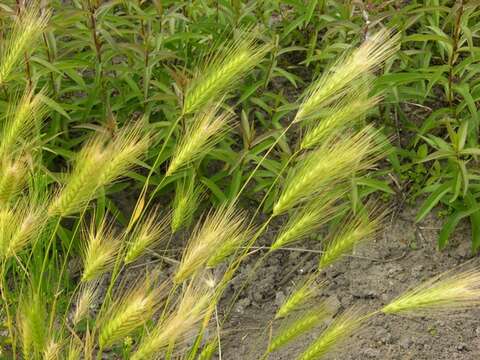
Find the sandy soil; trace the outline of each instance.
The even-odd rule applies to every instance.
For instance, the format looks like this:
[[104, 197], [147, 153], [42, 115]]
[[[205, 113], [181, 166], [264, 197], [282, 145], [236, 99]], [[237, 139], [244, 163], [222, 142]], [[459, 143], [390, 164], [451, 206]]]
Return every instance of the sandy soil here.
[[[432, 215], [420, 224], [414, 225], [415, 210], [407, 209], [395, 215], [385, 227], [384, 232], [375, 240], [363, 245], [351, 256], [333, 265], [322, 275], [327, 284], [321, 295], [334, 303], [337, 313], [355, 304], [365, 306], [369, 309], [377, 309], [405, 290], [431, 277], [470, 260], [470, 236], [467, 226], [459, 226], [447, 250], [440, 252], [436, 249], [436, 240], [441, 221]], [[451, 360], [458, 359], [471, 360], [480, 358], [480, 310], [432, 319], [377, 316], [370, 321], [366, 330], [350, 339], [341, 353], [332, 354], [329, 359], [416, 359]], [[222, 359], [233, 360], [260, 359], [265, 349], [268, 333], [263, 326], [271, 320], [276, 309], [295, 283], [299, 282], [317, 263], [319, 255], [286, 251], [271, 256], [257, 269], [251, 286], [241, 293], [222, 335]], [[292, 345], [270, 356], [271, 360], [293, 360], [316, 336], [318, 332], [298, 340]], [[242, 287], [256, 260], [252, 259], [240, 271], [232, 284], [231, 292]], [[319, 244], [311, 240], [305, 245], [311, 248], [319, 248]], [[268, 234], [262, 241], [270, 242]]]

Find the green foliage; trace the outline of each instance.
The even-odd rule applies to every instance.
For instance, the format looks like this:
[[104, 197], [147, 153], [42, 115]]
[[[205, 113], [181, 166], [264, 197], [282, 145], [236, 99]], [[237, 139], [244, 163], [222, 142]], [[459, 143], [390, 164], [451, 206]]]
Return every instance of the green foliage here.
[[425, 5], [413, 3], [398, 10], [390, 18], [391, 24], [402, 24], [402, 50], [396, 54], [395, 64], [377, 82], [378, 89], [384, 89], [386, 104], [381, 110], [392, 129], [396, 134], [400, 147], [396, 156], [400, 158], [401, 165], [393, 165], [403, 183], [407, 198], [413, 203], [418, 197], [423, 200], [415, 220], [420, 221], [439, 205], [445, 208], [446, 218], [438, 239], [439, 248], [444, 248], [460, 220], [464, 218], [469, 219], [472, 229], [472, 251], [476, 252], [480, 247], [479, 218], [480, 214], [477, 202], [479, 194], [476, 167], [479, 146], [478, 139], [479, 126], [476, 102], [478, 101], [478, 48], [474, 40], [478, 35], [478, 7], [475, 2], [457, 1], [453, 4], [449, 1], [428, 1]]

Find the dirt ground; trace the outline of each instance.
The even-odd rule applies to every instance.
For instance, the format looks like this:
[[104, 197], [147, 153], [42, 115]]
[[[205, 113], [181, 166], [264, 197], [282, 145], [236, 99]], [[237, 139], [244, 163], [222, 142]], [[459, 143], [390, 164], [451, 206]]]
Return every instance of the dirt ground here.
[[[372, 310], [377, 309], [405, 290], [418, 284], [422, 281], [470, 260], [470, 235], [467, 226], [459, 226], [447, 249], [440, 253], [436, 248], [436, 241], [441, 221], [432, 215], [418, 225], [414, 224], [415, 210], [410, 208], [397, 213], [386, 224], [383, 232], [374, 240], [362, 245], [355, 253], [334, 264], [322, 275], [327, 284], [321, 294], [321, 298], [328, 298], [334, 305], [337, 313], [355, 304], [363, 305]], [[366, 330], [349, 339], [342, 352], [330, 355], [329, 359], [357, 360], [362, 359], [408, 359], [451, 360], [458, 359], [471, 360], [480, 358], [480, 310], [428, 319], [422, 317], [410, 318], [380, 315], [370, 320]], [[286, 251], [271, 255], [256, 272], [251, 287], [240, 295], [222, 335], [222, 360], [259, 360], [265, 349], [268, 333], [264, 327], [272, 318], [277, 306], [288, 294], [294, 284], [302, 280], [310, 270], [317, 265], [318, 254], [292, 251]], [[293, 345], [270, 356], [270, 360], [293, 360], [316, 336], [318, 332], [296, 341]], [[238, 289], [248, 276], [256, 260], [252, 258], [243, 268], [233, 283], [231, 291]], [[314, 241], [309, 241], [305, 247], [320, 248]], [[270, 242], [269, 234], [261, 241]]]

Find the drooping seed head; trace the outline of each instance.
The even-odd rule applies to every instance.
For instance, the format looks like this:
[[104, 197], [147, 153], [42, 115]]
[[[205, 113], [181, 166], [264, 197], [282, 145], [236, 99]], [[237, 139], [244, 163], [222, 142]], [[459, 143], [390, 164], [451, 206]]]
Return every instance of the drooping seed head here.
[[153, 211], [139, 224], [138, 224], [136, 229], [132, 235], [128, 245], [126, 254], [124, 259], [126, 264], [130, 264], [144, 254], [146, 250], [155, 245], [165, 238], [168, 232], [168, 217], [164, 217], [163, 219], [159, 219], [157, 211]]
[[314, 275], [310, 275], [308, 279], [291, 293], [284, 301], [277, 311], [274, 319], [278, 319], [286, 317], [305, 306], [308, 303], [318, 294], [323, 285], [316, 282], [317, 274], [312, 274]]
[[151, 288], [146, 284], [142, 283], [127, 293], [113, 303], [100, 322], [99, 337], [99, 343], [102, 348], [107, 348], [125, 339], [128, 335], [151, 319], [159, 304], [162, 298], [162, 288]]
[[293, 167], [287, 176], [283, 189], [273, 209], [273, 215], [278, 215], [321, 194], [328, 189], [348, 179], [356, 172], [361, 172], [373, 166], [380, 156], [383, 145], [378, 141], [376, 132], [372, 131], [372, 127], [368, 126], [351, 137], [333, 138], [318, 149], [308, 154], [303, 158], [299, 159], [297, 164]]
[[352, 308], [347, 310], [334, 320], [322, 334], [296, 359], [299, 360], [315, 360], [323, 358], [327, 354], [334, 350], [336, 351], [340, 351], [342, 346], [348, 338], [355, 334], [362, 326], [369, 317], [371, 315], [362, 315], [359, 309], [355, 308]]
[[128, 170], [132, 168], [147, 148], [149, 143], [149, 134], [143, 130], [142, 122], [121, 129], [114, 139], [108, 139], [105, 135], [100, 133], [87, 142], [78, 155], [73, 170], [67, 179], [65, 184], [56, 195], [49, 207], [49, 216], [67, 216], [80, 211], [96, 196], [99, 188], [110, 184], [125, 174]]
[[321, 196], [310, 201], [305, 205], [298, 209], [283, 227], [279, 232], [277, 238], [270, 248], [273, 251], [295, 242], [312, 233], [330, 220], [337, 213], [339, 204], [338, 204], [344, 192], [335, 191], [333, 190], [326, 190]]
[[223, 245], [228, 244], [229, 248], [226, 253], [230, 252], [231, 248], [235, 247], [245, 230], [245, 220], [243, 214], [235, 209], [233, 206], [223, 206], [208, 215], [202, 225], [197, 227], [194, 231], [189, 241], [175, 275], [175, 282], [180, 283], [207, 266], [208, 262]]
[[301, 149], [310, 149], [321, 144], [333, 135], [342, 131], [348, 127], [352, 127], [359, 119], [378, 103], [380, 97], [368, 97], [368, 88], [362, 87], [361, 89], [345, 96], [340, 103], [336, 104], [328, 111], [326, 116], [318, 120], [311, 120], [307, 131], [302, 140], [300, 145]]
[[89, 281], [96, 279], [109, 270], [113, 265], [116, 256], [120, 246], [120, 243], [117, 239], [111, 225], [108, 225], [105, 219], [104, 219], [97, 228], [92, 224], [89, 231], [86, 231], [85, 242], [83, 250], [83, 263], [84, 267], [82, 275], [82, 282]]
[[399, 42], [399, 36], [391, 36], [390, 30], [382, 30], [369, 38], [357, 49], [350, 54], [342, 58], [334, 64], [330, 70], [326, 72], [306, 90], [303, 96], [303, 100], [295, 117], [294, 122], [298, 122], [309, 119], [313, 116], [322, 108], [327, 106], [339, 98], [350, 92], [355, 81], [365, 74], [375, 69], [397, 51]]
[[328, 241], [320, 260], [319, 267], [320, 269], [324, 269], [342, 256], [352, 251], [354, 247], [362, 242], [367, 240], [375, 234], [381, 224], [382, 214], [372, 220], [369, 219], [369, 214], [358, 214], [360, 215], [348, 217], [344, 224], [340, 226], [338, 231], [333, 234], [331, 239]]
[[460, 311], [475, 308], [480, 305], [480, 271], [475, 267], [470, 269], [464, 270], [455, 269], [444, 273], [431, 279], [407, 292], [398, 297], [383, 308], [381, 311], [387, 314], [401, 314], [425, 316], [431, 314], [438, 314], [455, 311]]
[[190, 226], [194, 214], [196, 210], [203, 191], [203, 187], [197, 185], [194, 177], [192, 177], [178, 182], [176, 188], [173, 204], [173, 208], [171, 226], [172, 232], [176, 232], [182, 227], [186, 227]]
[[200, 324], [208, 309], [214, 306], [214, 294], [210, 288], [196, 284], [189, 284], [181, 296], [177, 306], [170, 315], [168, 315], [159, 321], [152, 331], [143, 338], [135, 352], [131, 355], [131, 360], [141, 360], [151, 358], [155, 355], [159, 357], [165, 347], [181, 342], [194, 328]]
[[316, 327], [322, 323], [331, 314], [326, 303], [322, 303], [296, 317], [291, 321], [287, 322], [272, 339], [269, 345], [268, 352], [274, 352], [290, 343], [302, 335], [312, 331]]
[[236, 40], [231, 40], [223, 44], [212, 54], [206, 58], [205, 62], [196, 72], [193, 78], [188, 85], [183, 100], [183, 114], [188, 114], [196, 112], [209, 102], [214, 101], [218, 101], [220, 96], [224, 97], [244, 75], [258, 64], [259, 64], [269, 49], [269, 46], [257, 44], [256, 40], [251, 31], [245, 29], [240, 31]]
[[39, 6], [35, 2], [31, 2], [24, 10], [19, 12], [13, 23], [13, 27], [8, 38], [5, 43], [0, 54], [0, 85], [3, 85], [10, 77], [16, 66], [20, 63], [25, 52], [34, 47], [35, 42], [42, 33], [47, 25], [50, 15], [48, 11], [40, 12]]
[[166, 174], [168, 176], [185, 167], [206, 154], [223, 138], [230, 128], [229, 123], [232, 117], [232, 114], [225, 112], [220, 113], [218, 108], [219, 104], [208, 107], [206, 110], [199, 113], [191, 120], [184, 134], [177, 144], [168, 167]]

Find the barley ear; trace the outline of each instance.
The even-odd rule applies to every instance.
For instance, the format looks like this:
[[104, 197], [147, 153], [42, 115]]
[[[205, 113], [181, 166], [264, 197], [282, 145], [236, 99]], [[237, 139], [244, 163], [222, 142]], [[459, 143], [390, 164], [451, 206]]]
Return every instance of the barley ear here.
[[339, 208], [338, 203], [344, 193], [342, 192], [332, 190], [326, 191], [319, 197], [310, 201], [305, 205], [296, 210], [279, 232], [279, 234], [269, 249], [272, 251], [276, 250], [293, 243], [309, 235], [332, 219], [338, 212]]
[[246, 223], [244, 214], [235, 209], [232, 205], [225, 205], [208, 214], [202, 224], [197, 226], [188, 242], [180, 263], [176, 271], [174, 282], [180, 283], [202, 270], [207, 266], [210, 259], [215, 255], [215, 251], [220, 249], [224, 244], [228, 244], [227, 253], [234, 247], [244, 232]]
[[80, 291], [76, 297], [74, 310], [72, 314], [72, 321], [74, 325], [78, 325], [83, 319], [87, 317], [94, 302], [98, 295], [98, 287], [99, 283], [95, 281], [91, 281], [81, 285]]
[[46, 213], [44, 209], [39, 205], [37, 205], [32, 197], [28, 197], [24, 199], [20, 199], [13, 207], [6, 207], [0, 210], [0, 256], [5, 259], [13, 257], [23, 250], [28, 244], [32, 244], [41, 235], [47, 220]]
[[214, 295], [212, 290], [205, 286], [197, 283], [192, 282], [185, 288], [176, 308], [171, 314], [160, 320], [151, 332], [144, 337], [136, 350], [131, 356], [131, 360], [140, 360], [152, 358], [155, 356], [160, 357], [161, 352], [168, 346], [172, 346], [176, 343], [181, 342], [204, 318], [207, 311], [213, 305]]
[[349, 216], [342, 226], [333, 234], [332, 239], [328, 241], [320, 259], [319, 266], [320, 269], [324, 269], [331, 264], [344, 255], [352, 251], [354, 247], [372, 237], [380, 227], [382, 215], [372, 220], [369, 219], [369, 214], [359, 214], [355, 216]]
[[207, 267], [212, 268], [216, 267], [223, 262], [229, 257], [234, 254], [235, 254], [254, 237], [255, 232], [255, 228], [250, 226], [250, 227], [243, 226], [241, 232], [232, 233], [229, 237], [227, 237], [223, 243], [219, 244], [216, 248], [212, 249], [212, 254], [207, 262]]
[[3, 161], [0, 160], [0, 204], [5, 205], [12, 201], [24, 188], [27, 182], [28, 178], [28, 168], [26, 162], [21, 159], [12, 160], [8, 159], [3, 159]]
[[441, 314], [447, 312], [466, 310], [480, 306], [480, 273], [477, 267], [464, 270], [457, 269], [451, 270], [431, 279], [407, 292], [401, 295], [383, 308], [382, 312], [386, 314], [396, 314], [417, 315], [422, 316], [434, 314]]
[[128, 170], [132, 168], [149, 146], [149, 133], [143, 130], [143, 121], [123, 128], [116, 135], [114, 139], [108, 139], [105, 134], [99, 133], [88, 141], [77, 156], [74, 167], [65, 184], [58, 192], [49, 207], [49, 216], [67, 216], [80, 211], [96, 196], [99, 188], [110, 184], [125, 174]]
[[390, 30], [382, 30], [370, 37], [358, 48], [349, 55], [344, 56], [332, 66], [330, 70], [326, 72], [306, 90], [303, 96], [303, 100], [295, 117], [293, 122], [298, 122], [309, 119], [317, 113], [319, 109], [328, 105], [348, 93], [352, 91], [352, 84], [366, 73], [374, 70], [397, 51], [399, 42], [399, 36], [392, 36]]
[[367, 86], [362, 86], [360, 89], [348, 94], [342, 98], [340, 102], [328, 109], [326, 115], [320, 119], [312, 119], [307, 126], [307, 130], [300, 144], [300, 149], [310, 149], [321, 144], [331, 136], [345, 129], [353, 127], [363, 116], [379, 102], [380, 97], [369, 97], [368, 93], [369, 89]]
[[87, 234], [84, 237], [86, 242], [83, 249], [82, 255], [84, 267], [81, 280], [84, 282], [96, 279], [109, 270], [113, 264], [120, 246], [120, 244], [115, 235], [111, 225], [107, 224], [105, 218], [97, 228], [92, 224], [90, 226], [90, 230], [84, 232]]
[[170, 176], [177, 171], [187, 166], [207, 153], [222, 139], [229, 130], [229, 124], [232, 118], [232, 114], [225, 112], [219, 112], [219, 104], [215, 105], [211, 105], [203, 111], [198, 113], [189, 123], [185, 132], [177, 144], [166, 172], [166, 176]]
[[126, 264], [132, 263], [145, 253], [145, 251], [154, 246], [164, 239], [168, 233], [168, 217], [165, 217], [159, 220], [158, 211], [154, 210], [145, 217], [137, 226], [130, 239], [124, 260]]
[[217, 51], [206, 58], [205, 64], [198, 69], [188, 85], [183, 100], [183, 114], [195, 113], [207, 103], [213, 100], [219, 100], [220, 95], [223, 97], [247, 72], [259, 64], [269, 49], [269, 46], [257, 44], [256, 40], [251, 31], [247, 30], [241, 30], [238, 34], [237, 39], [229, 41], [221, 45]]
[[218, 348], [218, 340], [219, 339], [215, 338], [214, 339], [208, 342], [203, 348], [200, 354], [199, 355], [197, 360], [211, 360], [215, 354]]
[[57, 341], [53, 339], [50, 339], [43, 353], [43, 360], [59, 360], [62, 348], [62, 344]]
[[383, 145], [378, 139], [378, 134], [370, 125], [351, 136], [344, 136], [334, 137], [317, 149], [300, 158], [297, 163], [288, 174], [279, 197], [273, 208], [273, 215], [278, 215], [299, 205], [309, 201], [312, 197], [319, 196], [325, 191], [346, 181], [356, 172], [360, 173], [372, 167], [381, 156]]
[[294, 312], [299, 310], [312, 300], [314, 297], [318, 295], [320, 290], [323, 286], [322, 282], [321, 284], [316, 284], [317, 274], [313, 274], [308, 277], [306, 281], [297, 288], [293, 290], [291, 294], [287, 297], [276, 312], [275, 319], [279, 319], [288, 316]]
[[21, 58], [25, 52], [32, 48], [35, 42], [42, 33], [48, 22], [50, 16], [49, 12], [39, 12], [39, 6], [32, 2], [31, 1], [24, 11], [20, 12], [15, 19], [12, 30], [5, 46], [3, 46], [0, 55], [0, 85], [3, 85], [8, 80], [16, 65], [21, 62]]
[[272, 339], [267, 350], [269, 352], [274, 352], [290, 343], [299, 337], [311, 331], [325, 320], [330, 314], [327, 305], [324, 303], [314, 307], [314, 308], [294, 318], [294, 320], [284, 325]]
[[203, 188], [197, 185], [195, 177], [191, 176], [183, 179], [177, 183], [176, 187], [175, 196], [173, 202], [173, 208], [171, 225], [171, 229], [174, 233], [181, 228], [190, 226], [194, 214], [199, 204], [199, 201], [203, 192]]
[[136, 329], [145, 324], [153, 315], [162, 299], [162, 293], [161, 288], [155, 288], [151, 289], [147, 283], [141, 283], [113, 303], [100, 321], [99, 338], [99, 343], [101, 348], [108, 348], [123, 339]]
[[33, 130], [38, 126], [39, 122], [43, 119], [47, 112], [47, 108], [43, 101], [43, 91], [35, 95], [33, 90], [27, 90], [20, 99], [14, 98], [9, 104], [7, 111], [6, 118], [2, 125], [0, 132], [0, 158], [11, 157], [13, 153], [17, 156], [18, 150], [24, 148], [26, 144], [30, 143]]
[[334, 350], [338, 351], [341, 350], [340, 346], [344, 344], [344, 342], [358, 331], [369, 317], [371, 315], [361, 315], [361, 312], [357, 309], [353, 308], [347, 310], [334, 320], [322, 334], [312, 343], [309, 346], [296, 360], [311, 360], [323, 358], [327, 354]]
[[18, 323], [21, 340], [22, 349], [25, 359], [30, 359], [43, 353], [46, 347], [47, 337], [45, 330], [47, 327], [46, 319], [47, 319], [45, 299], [37, 291], [29, 291], [20, 306], [18, 314]]

